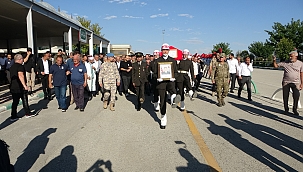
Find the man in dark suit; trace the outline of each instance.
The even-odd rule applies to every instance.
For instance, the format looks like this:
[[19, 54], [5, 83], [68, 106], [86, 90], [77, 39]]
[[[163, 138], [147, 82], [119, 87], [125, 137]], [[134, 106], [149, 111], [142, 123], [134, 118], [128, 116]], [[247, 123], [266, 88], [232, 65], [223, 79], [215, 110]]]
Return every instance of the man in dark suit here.
[[143, 53], [139, 52], [137, 52], [136, 55], [136, 61], [133, 65], [132, 72], [132, 81], [134, 88], [135, 86], [137, 96], [138, 98], [137, 111], [140, 111], [145, 98], [144, 92], [145, 93], [144, 89], [145, 87], [145, 83], [148, 82], [147, 77], [148, 79], [149, 71], [147, 67], [147, 63], [142, 61]]
[[44, 99], [52, 100], [51, 95], [51, 88], [49, 88], [49, 75], [50, 67], [52, 64], [53, 63], [49, 60], [50, 56], [50, 52], [46, 52], [41, 59], [38, 60], [37, 65], [37, 69], [38, 77], [41, 79], [43, 91], [44, 93]]
[[155, 64], [155, 75], [158, 76], [159, 69], [158, 71], [158, 69], [159, 63], [164, 62], [171, 62], [172, 74], [173, 74], [171, 79], [163, 81], [163, 78], [158, 77], [157, 82], [158, 80], [157, 86], [158, 92], [160, 96], [160, 102], [161, 120], [161, 129], [165, 129], [167, 123], [166, 108], [166, 104], [167, 92], [170, 93], [171, 97], [171, 104], [173, 108], [176, 108], [181, 99], [180, 95], [176, 96], [175, 81], [177, 79], [175, 79], [178, 75], [177, 65], [176, 60], [168, 55], [169, 53], [169, 45], [165, 43], [161, 46], [162, 56], [158, 58]]

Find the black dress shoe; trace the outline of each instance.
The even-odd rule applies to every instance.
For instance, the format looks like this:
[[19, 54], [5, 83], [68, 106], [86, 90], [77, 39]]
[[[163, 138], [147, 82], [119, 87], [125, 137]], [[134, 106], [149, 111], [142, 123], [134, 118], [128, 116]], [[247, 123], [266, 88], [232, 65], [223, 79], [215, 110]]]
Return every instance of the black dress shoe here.
[[78, 110], [79, 108], [77, 105], [74, 109], [74, 110]]
[[235, 92], [231, 90], [230, 93], [234, 93]]
[[299, 116], [299, 115], [298, 111], [294, 110], [296, 111], [293, 111], [293, 114], [297, 116]]
[[80, 112], [84, 112], [84, 109], [80, 109]]
[[160, 126], [160, 129], [165, 129], [167, 127], [165, 126]]
[[137, 111], [140, 111], [141, 109], [142, 108], [137, 108]]
[[60, 107], [58, 107], [58, 109], [63, 109]]

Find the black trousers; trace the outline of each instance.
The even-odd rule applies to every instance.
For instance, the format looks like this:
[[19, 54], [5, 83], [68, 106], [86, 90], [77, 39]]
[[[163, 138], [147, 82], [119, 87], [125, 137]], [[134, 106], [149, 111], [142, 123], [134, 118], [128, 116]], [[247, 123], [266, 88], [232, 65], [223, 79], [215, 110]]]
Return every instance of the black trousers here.
[[242, 79], [240, 84], [241, 84], [239, 89], [238, 92], [238, 96], [241, 96], [241, 93], [245, 84], [246, 84], [247, 87], [248, 99], [251, 99], [251, 76], [242, 76]]
[[100, 90], [99, 77], [99, 72], [96, 72], [96, 80], [95, 84], [96, 88], [96, 93], [98, 94]]
[[182, 78], [180, 83], [178, 79], [177, 84], [177, 89], [178, 87], [177, 95], [178, 93], [181, 97], [181, 101], [184, 101], [185, 98], [184, 93], [185, 95], [184, 90], [185, 87], [187, 92], [192, 89], [192, 87], [190, 81], [190, 80], [187, 74], [180, 74], [184, 77], [182, 81]]
[[26, 90], [24, 93], [12, 93], [13, 102], [12, 105], [11, 114], [11, 118], [15, 119], [16, 117], [17, 119], [17, 107], [19, 103], [20, 98], [21, 98], [23, 105], [24, 110], [26, 115], [29, 115], [30, 114], [30, 110], [28, 102], [28, 95]]
[[231, 83], [231, 88], [230, 89], [231, 91], [235, 89], [236, 73], [230, 73], [230, 75], [231, 81], [230, 79]]
[[214, 82], [212, 85], [212, 92], [216, 92], [216, 84]]
[[122, 76], [123, 83], [124, 87], [124, 93], [128, 93], [128, 91], [131, 81], [131, 76]]
[[297, 111], [298, 103], [300, 97], [300, 93], [298, 89], [294, 83], [290, 83], [284, 86], [283, 87], [283, 96], [284, 108], [287, 112], [289, 109], [288, 104], [290, 88], [292, 89], [293, 95], [293, 111]]
[[150, 81], [151, 85], [151, 90], [153, 94], [153, 103], [160, 101], [159, 100], [159, 95], [157, 87], [156, 89], [157, 85], [157, 80], [154, 78], [153, 77]]
[[140, 99], [143, 98], [141, 99], [145, 100], [145, 83], [141, 83], [140, 86], [136, 86], [135, 89], [136, 89], [137, 101], [137, 106], [140, 107], [141, 107]]
[[239, 88], [241, 84], [241, 78], [240, 80], [239, 76], [236, 76], [237, 81]]
[[48, 81], [49, 76], [50, 75], [47, 74], [43, 75], [41, 79], [43, 92], [44, 92], [44, 96], [46, 99], [46, 97], [50, 98], [51, 96], [51, 89], [49, 87], [49, 79]]
[[158, 93], [160, 97], [160, 107], [161, 115], [165, 115], [166, 113], [166, 106], [167, 92], [166, 94], [167, 90], [172, 96], [172, 94], [176, 94], [175, 83], [173, 82], [162, 82], [164, 83], [159, 83], [159, 85], [161, 89], [158, 89]]
[[202, 77], [202, 76], [203, 75], [200, 74], [196, 75], [196, 77], [194, 81], [195, 82], [194, 91], [198, 90], [198, 88], [199, 88]]

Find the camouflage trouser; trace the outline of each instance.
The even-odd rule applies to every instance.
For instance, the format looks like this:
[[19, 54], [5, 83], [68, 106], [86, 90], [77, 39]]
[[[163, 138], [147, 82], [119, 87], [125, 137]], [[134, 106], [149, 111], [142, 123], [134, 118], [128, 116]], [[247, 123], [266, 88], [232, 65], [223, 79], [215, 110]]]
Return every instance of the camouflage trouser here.
[[110, 83], [112, 84], [106, 83], [103, 84], [104, 90], [104, 99], [102, 100], [107, 101], [108, 101], [109, 97], [110, 97], [110, 103], [115, 103], [116, 89], [117, 89], [116, 84], [117, 83]]
[[228, 95], [229, 85], [228, 81], [223, 79], [219, 79], [214, 82], [216, 82], [217, 90], [217, 98], [219, 102]]

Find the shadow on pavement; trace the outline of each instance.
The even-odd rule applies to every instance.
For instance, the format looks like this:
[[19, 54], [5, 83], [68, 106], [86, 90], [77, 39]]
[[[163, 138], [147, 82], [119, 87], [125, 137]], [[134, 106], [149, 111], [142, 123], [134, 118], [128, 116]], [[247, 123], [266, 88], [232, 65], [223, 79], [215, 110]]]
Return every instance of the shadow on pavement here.
[[297, 171], [275, 157], [269, 154], [262, 149], [248, 141], [248, 140], [243, 138], [240, 134], [229, 128], [224, 126], [220, 126], [209, 120], [205, 119], [202, 119], [209, 125], [208, 129], [212, 134], [221, 136], [224, 139], [236, 147], [243, 152], [257, 160], [270, 168], [274, 171]]
[[[32, 114], [35, 114], [35, 116], [39, 115], [39, 113], [42, 109], [46, 109], [48, 108], [47, 106], [49, 102], [48, 100], [40, 100], [39, 102], [31, 105], [30, 103], [30, 109]], [[7, 118], [7, 119], [0, 124], [0, 130], [1, 130], [18, 121], [11, 122], [10, 119], [10, 117]], [[24, 117], [25, 113], [23, 109], [23, 108], [17, 113], [17, 116], [21, 118]], [[24, 107], [22, 105], [18, 107]]]
[[272, 112], [287, 116], [292, 117], [294, 118], [303, 120], [303, 118], [302, 116], [290, 115], [285, 115], [284, 112], [283, 108], [283, 104], [280, 103], [282, 102], [278, 102], [275, 100], [273, 100], [267, 97], [264, 96], [260, 96], [266, 99], [268, 99], [272, 101], [264, 100], [260, 99], [262, 98], [257, 97], [253, 97], [254, 99], [258, 99], [259, 101], [263, 101], [271, 104], [271, 105], [275, 104], [277, 106], [281, 106], [282, 108], [283, 109], [279, 109], [272, 106], [268, 106], [256, 101], [252, 101], [252, 102], [242, 98], [239, 98], [235, 95], [229, 94], [228, 96], [235, 99], [240, 100], [241, 100], [248, 103], [260, 108], [271, 111]]
[[266, 112], [266, 111], [249, 106], [243, 104], [239, 104], [232, 102], [228, 102], [232, 105], [240, 109], [253, 115], [266, 117], [266, 118], [274, 120], [278, 122], [280, 122], [284, 124], [288, 125], [301, 129], [303, 129], [303, 126], [296, 123], [280, 117], [271, 113]]
[[42, 154], [45, 154], [45, 151], [44, 151], [49, 141], [49, 138], [48, 138], [51, 134], [56, 132], [57, 129], [55, 128], [50, 128], [46, 130], [45, 130], [42, 134], [37, 136], [32, 140], [30, 142], [26, 148], [24, 150], [22, 154], [18, 157], [16, 162], [14, 166], [16, 172], [20, 171], [24, 172], [30, 170], [31, 168], [39, 157], [41, 153]]
[[[205, 96], [199, 94], [197, 95], [197, 99], [198, 99], [202, 100], [211, 104], [217, 104], [217, 102], [213, 100], [208, 98]], [[212, 94], [204, 92], [207, 94], [211, 94], [210, 95]]]
[[70, 145], [68, 146], [67, 146], [61, 150], [61, 154], [53, 159], [46, 165], [39, 171], [41, 172], [76, 172], [77, 170], [77, 159], [75, 155], [73, 154], [74, 150], [74, 147]]
[[109, 162], [109, 160], [105, 162], [104, 160], [97, 160], [92, 167], [91, 167], [87, 170], [84, 172], [102, 172], [106, 171], [113, 172], [112, 168], [112, 164], [110, 160]]
[[142, 108], [146, 110], [149, 115], [154, 119], [154, 121], [160, 125], [161, 121], [158, 117], [157, 114], [154, 109], [154, 104], [151, 102], [153, 98], [151, 97], [153, 96], [146, 96], [146, 99], [142, 106]]
[[208, 165], [200, 163], [191, 153], [187, 150], [186, 145], [184, 142], [180, 141], [175, 141], [176, 144], [184, 145], [184, 148], [181, 148], [178, 150], [181, 156], [186, 160], [187, 160], [187, 166], [182, 166], [176, 167], [176, 171], [181, 172], [195, 172], [193, 171], [202, 172], [217, 172], [217, 170], [213, 168]]
[[[232, 127], [238, 130], [241, 130], [247, 133], [253, 137], [261, 141], [269, 146], [286, 154], [303, 163], [303, 156], [302, 156], [297, 155], [299, 154], [303, 155], [303, 150], [302, 148], [303, 142], [291, 137], [284, 134], [274, 129], [258, 124], [242, 119], [239, 121], [234, 120], [225, 115], [221, 114], [218, 115], [224, 118], [225, 118], [225, 122]], [[293, 152], [297, 152], [298, 154], [295, 153]]]

